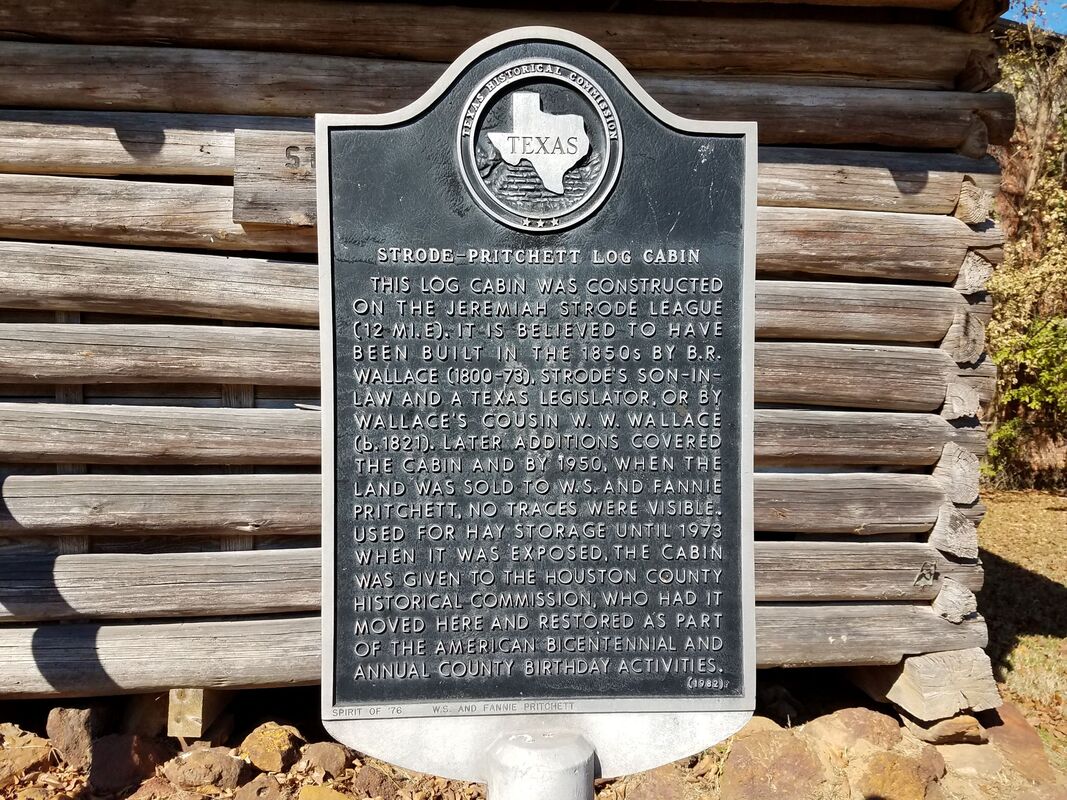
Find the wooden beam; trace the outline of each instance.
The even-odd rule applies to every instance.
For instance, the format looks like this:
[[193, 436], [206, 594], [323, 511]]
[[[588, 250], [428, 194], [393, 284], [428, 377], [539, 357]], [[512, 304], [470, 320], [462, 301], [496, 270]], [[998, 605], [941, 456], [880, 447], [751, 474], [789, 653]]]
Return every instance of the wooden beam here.
[[905, 659], [899, 665], [853, 670], [854, 681], [875, 699], [881, 702], [889, 701], [919, 720], [930, 722], [951, 717], [962, 711], [981, 711], [999, 707], [1001, 700], [993, 677], [990, 659], [979, 646], [913, 656]]
[[979, 493], [980, 474], [978, 457], [972, 452], [953, 442], [947, 442], [939, 459], [933, 470], [933, 477], [940, 482], [949, 500], [955, 504], [968, 505], [977, 501]]
[[232, 698], [230, 693], [213, 689], [195, 688], [169, 689], [168, 699], [167, 736], [186, 739], [201, 739]]
[[730, 75], [784, 75], [818, 77], [821, 83], [832, 84], [836, 76], [865, 79], [875, 85], [906, 85], [921, 88], [965, 88], [975, 92], [996, 84], [996, 53], [991, 37], [969, 35], [941, 26], [759, 16], [736, 13], [695, 16], [553, 11], [499, 8], [487, 9], [395, 3], [338, 3], [327, 0], [231, 0], [225, 16], [212, 16], [200, 0], [143, 0], [120, 10], [101, 0], [86, 6], [84, 0], [58, 0], [58, 4], [23, 2], [0, 11], [0, 28], [11, 38], [36, 38], [93, 44], [156, 46], [162, 41], [186, 47], [276, 51], [450, 62], [476, 41], [504, 29], [534, 25], [562, 27], [601, 43], [631, 69], [689, 70]]
[[[207, 688], [239, 688], [315, 684], [320, 678], [320, 619], [315, 616], [142, 624], [68, 624], [0, 628], [0, 696], [15, 698], [101, 695], [166, 690], [176, 683]], [[979, 618], [956, 626], [933, 613], [927, 605], [844, 603], [824, 605], [762, 605], [757, 607], [758, 664], [762, 667], [897, 663], [904, 655], [938, 649], [958, 649], [983, 646], [987, 638], [985, 622]]]
[[[320, 413], [303, 409], [241, 409], [152, 406], [0, 403], [0, 460], [19, 463], [265, 465], [320, 463]], [[762, 409], [755, 410], [755, 457], [757, 466], [831, 466], [864, 465], [911, 467], [937, 464], [950, 441], [972, 453], [984, 452], [986, 436], [980, 427], [957, 428], [936, 414]]]
[[[320, 476], [308, 474], [138, 475], [10, 475], [2, 483], [3, 510], [0, 514], [0, 535], [59, 535], [72, 533], [133, 535], [246, 534], [269, 535], [318, 535], [320, 519]], [[755, 480], [755, 525], [757, 531], [859, 535], [925, 533], [933, 527], [946, 498], [940, 483], [929, 474], [861, 473], [757, 473]]]
[[968, 306], [961, 306], [954, 309], [952, 322], [940, 346], [959, 364], [971, 363], [977, 361], [985, 351], [985, 321], [977, 314], [971, 312]]
[[[195, 553], [49, 555], [0, 554], [0, 622], [120, 618], [127, 619], [278, 614], [317, 611], [320, 605], [320, 552], [319, 548]], [[941, 596], [951, 580], [954, 590], [978, 591], [983, 583], [979, 564], [951, 562], [927, 544], [867, 542], [762, 542], [756, 542], [756, 592], [758, 601], [876, 601], [933, 600]]]
[[[127, 110], [292, 116], [310, 116], [327, 108], [337, 113], [368, 113], [392, 111], [419, 97], [444, 71], [440, 64], [221, 50], [4, 42], [0, 44], [0, 68], [7, 79], [0, 86], [0, 104], [7, 107], [100, 110]], [[678, 76], [655, 72], [636, 75], [648, 91], [671, 111], [696, 118], [758, 121], [762, 143], [825, 145], [862, 144], [908, 149], [957, 150], [975, 157], [985, 157], [987, 143], [1006, 144], [1014, 126], [1014, 101], [1006, 94], [855, 87], [805, 86], [719, 79], [702, 75]], [[783, 38], [792, 65], [800, 51], [791, 33]], [[912, 50], [910, 46], [891, 54], [891, 61]], [[703, 51], [717, 50], [701, 41]], [[888, 26], [878, 26], [879, 37]]]
[[137, 249], [123, 249], [0, 240], [0, 305], [7, 308], [46, 309], [64, 308], [115, 313], [202, 317], [292, 325], [317, 325], [318, 315], [317, 265], [301, 262]]
[[0, 172], [75, 175], [232, 175], [234, 159], [234, 128], [241, 127], [255, 131], [310, 126], [310, 121], [248, 116], [36, 110], [6, 110], [0, 110]]
[[946, 499], [939, 512], [933, 529], [928, 538], [928, 542], [942, 552], [958, 558], [973, 560], [977, 559], [979, 554], [977, 530], [973, 521], [952, 503]]

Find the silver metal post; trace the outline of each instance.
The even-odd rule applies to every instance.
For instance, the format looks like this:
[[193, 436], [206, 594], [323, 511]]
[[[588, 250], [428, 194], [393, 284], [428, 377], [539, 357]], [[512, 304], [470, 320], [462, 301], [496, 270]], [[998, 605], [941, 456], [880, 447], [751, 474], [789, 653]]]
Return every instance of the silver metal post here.
[[488, 750], [487, 800], [593, 800], [594, 748], [588, 741], [578, 734], [564, 732], [511, 733], [496, 741]]

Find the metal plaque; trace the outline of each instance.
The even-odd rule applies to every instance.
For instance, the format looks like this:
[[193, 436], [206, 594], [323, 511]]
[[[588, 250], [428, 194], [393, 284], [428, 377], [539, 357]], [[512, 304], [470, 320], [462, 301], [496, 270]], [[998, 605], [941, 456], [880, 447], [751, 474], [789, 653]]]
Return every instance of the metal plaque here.
[[753, 709], [755, 668], [752, 545], [752, 388], [756, 141], [755, 124], [699, 122], [676, 117], [653, 101], [614, 58], [589, 40], [555, 29], [525, 28], [493, 36], [467, 51], [420, 100], [392, 114], [317, 117], [318, 195], [323, 386], [323, 714], [328, 730], [342, 741], [406, 767], [481, 779], [479, 755], [502, 732], [553, 727], [579, 732], [595, 744], [603, 775], [647, 768], [707, 746], [740, 727]]

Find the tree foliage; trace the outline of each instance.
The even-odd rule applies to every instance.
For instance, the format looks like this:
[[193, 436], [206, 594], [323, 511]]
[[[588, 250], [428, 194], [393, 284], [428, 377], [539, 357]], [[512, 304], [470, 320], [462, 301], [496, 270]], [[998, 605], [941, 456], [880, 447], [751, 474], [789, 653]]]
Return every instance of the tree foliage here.
[[998, 383], [988, 466], [989, 474], [1001, 485], [1029, 486], [1067, 481], [1067, 468], [1062, 455], [1067, 449], [1067, 49], [1062, 38], [1043, 29], [1040, 4], [1024, 8], [1027, 23], [1006, 32], [1002, 65], [1006, 86], [1016, 97], [1018, 123], [1011, 144], [996, 151], [1004, 176], [997, 212], [1007, 239], [1005, 259], [989, 283], [996, 307], [988, 332], [989, 352], [998, 366]]

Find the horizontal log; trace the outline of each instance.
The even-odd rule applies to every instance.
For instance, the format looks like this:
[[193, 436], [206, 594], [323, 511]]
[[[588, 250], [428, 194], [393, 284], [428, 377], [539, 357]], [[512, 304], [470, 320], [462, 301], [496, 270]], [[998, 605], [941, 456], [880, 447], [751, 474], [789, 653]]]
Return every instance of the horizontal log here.
[[[262, 328], [233, 328], [202, 325], [156, 325], [27, 324], [0, 326], [0, 382], [105, 383], [199, 382], [307, 386], [319, 384], [318, 337], [315, 331]], [[794, 404], [927, 412], [939, 409], [945, 400], [947, 382], [956, 375], [953, 360], [941, 350], [910, 347], [780, 342], [758, 342], [756, 349], [756, 402], [775, 404]]]
[[[200, 249], [311, 253], [316, 251], [315, 228], [244, 225], [232, 222], [232, 187], [27, 175], [0, 175], [0, 236], [15, 239], [144, 245]], [[757, 270], [766, 276], [796, 273], [949, 283], [956, 279], [969, 251], [976, 251], [995, 259], [1003, 238], [995, 227], [977, 232], [953, 217], [915, 214], [765, 207], [758, 212]]]
[[[12, 698], [101, 695], [165, 690], [176, 685], [209, 688], [243, 688], [317, 683], [320, 677], [320, 619], [316, 616], [140, 624], [69, 624], [0, 628], [0, 696]], [[982, 618], [955, 625], [934, 614], [927, 605], [848, 603], [824, 605], [760, 605], [756, 611], [757, 660], [760, 667], [898, 663], [904, 655], [984, 646], [988, 635]]]
[[0, 403], [0, 461], [23, 463], [265, 465], [319, 464], [320, 460], [320, 413], [301, 409], [217, 409], [131, 406], [96, 406], [49, 404]]
[[[319, 531], [320, 477], [312, 474], [228, 474], [214, 475], [10, 475], [3, 481], [0, 535], [123, 534], [155, 535], [224, 534], [316, 535]], [[755, 479], [755, 526], [757, 531], [861, 535], [919, 533], [930, 531], [946, 498], [943, 487], [930, 475], [885, 473], [782, 474], [758, 473]]]
[[0, 241], [0, 306], [8, 308], [87, 311], [200, 317], [293, 325], [316, 325], [318, 316], [317, 266], [298, 262], [202, 254], [10, 241]]
[[53, 241], [136, 244], [158, 247], [275, 252], [312, 252], [315, 243], [309, 229], [242, 225], [232, 222], [232, 186], [201, 185], [28, 175], [0, 174], [0, 237]]
[[[758, 200], [761, 205], [939, 214], [951, 214], [963, 207], [967, 222], [985, 221], [989, 210], [978, 219], [982, 197], [991, 199], [999, 185], [999, 167], [990, 156], [979, 160], [952, 154], [876, 152], [769, 147], [759, 148]], [[315, 225], [314, 135], [306, 131], [237, 130], [235, 134], [234, 191], [234, 221], [281, 225]]]
[[[96, 554], [52, 555], [0, 554], [0, 622], [116, 618], [147, 619], [166, 617], [231, 616], [319, 611], [321, 551], [317, 548], [211, 553]], [[757, 542], [755, 551], [756, 595], [758, 601], [932, 600], [945, 597], [947, 586], [954, 592], [980, 590], [983, 570], [976, 564], [957, 564], [946, 559], [929, 545], [912, 543], [794, 542]]]
[[[338, 113], [370, 113], [392, 111], [420, 96], [443, 72], [440, 64], [240, 51], [4, 42], [0, 44], [0, 68], [7, 78], [0, 87], [0, 104], [7, 107], [100, 110], [127, 110], [292, 116], [310, 116], [325, 109]], [[763, 144], [865, 144], [910, 149], [957, 150], [976, 157], [984, 156], [987, 143], [1007, 143], [1014, 124], [1014, 104], [1007, 94], [851, 87], [805, 86], [724, 80], [702, 76], [681, 77], [660, 73], [637, 73], [638, 80], [671, 111], [696, 118], [758, 121]], [[798, 50], [790, 40], [788, 50], [794, 60]]]
[[[318, 464], [320, 457], [320, 414], [302, 409], [243, 409], [0, 403], [0, 461], [22, 463], [137, 464]], [[870, 412], [805, 411], [781, 409], [758, 409], [755, 413], [755, 455], [757, 466], [824, 466], [869, 465], [907, 467], [929, 466], [938, 462], [947, 443], [958, 445], [970, 452], [982, 452], [986, 436], [980, 428], [956, 428], [937, 415]]]
[[[0, 305], [8, 308], [92, 311], [203, 317], [303, 325], [316, 325], [318, 308], [316, 265], [282, 261], [208, 255], [8, 241], [0, 241]], [[763, 338], [928, 343], [943, 341], [959, 314], [971, 308], [957, 291], [944, 287], [778, 281], [757, 282], [757, 335]]]
[[941, 26], [738, 15], [689, 16], [423, 6], [399, 3], [338, 3], [327, 0], [272, 1], [232, 0], [223, 19], [213, 15], [202, 0], [141, 0], [118, 11], [104, 0], [89, 5], [73, 0], [18, 4], [0, 11], [0, 28], [9, 37], [96, 44], [157, 46], [160, 42], [187, 47], [277, 51], [451, 62], [475, 41], [509, 28], [541, 24], [564, 28], [609, 46], [613, 54], [631, 69], [690, 70], [731, 74], [778, 74], [818, 76], [831, 84], [834, 76], [868, 79], [877, 85], [901, 83], [926, 88], [952, 88], [958, 85], [979, 90], [995, 84], [995, 49], [990, 37], [969, 35]]
[[283, 129], [301, 125], [303, 121], [265, 117], [143, 113], [33, 110], [0, 110], [0, 172], [75, 175], [232, 175], [234, 158], [234, 129], [240, 127], [255, 130]]
[[202, 325], [155, 325], [26, 324], [22, 325], [0, 325], [0, 374], [3, 380], [63, 383], [117, 383], [186, 382], [243, 383], [308, 386], [319, 383], [318, 336], [317, 331], [268, 328], [240, 328]]

